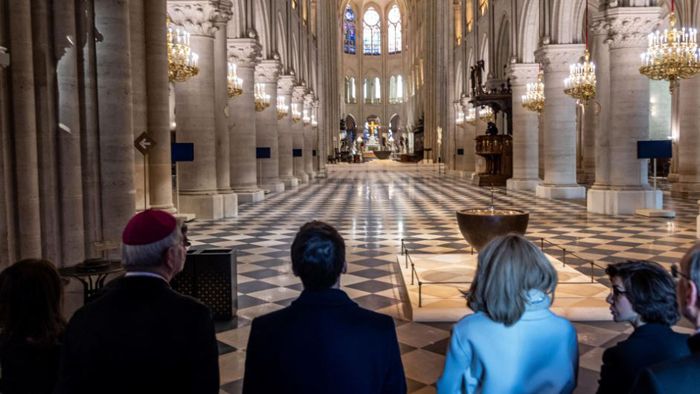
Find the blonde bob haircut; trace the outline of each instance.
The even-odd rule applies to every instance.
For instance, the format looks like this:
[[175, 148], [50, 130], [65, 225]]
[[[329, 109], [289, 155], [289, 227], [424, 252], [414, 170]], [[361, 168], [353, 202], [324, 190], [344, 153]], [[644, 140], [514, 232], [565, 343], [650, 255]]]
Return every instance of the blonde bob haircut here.
[[481, 311], [487, 314], [492, 320], [511, 326], [521, 318], [526, 308], [528, 292], [533, 289], [537, 289], [548, 295], [553, 296], [557, 281], [557, 275], [556, 271], [543, 253], [536, 246], [521, 235], [511, 234], [491, 240], [486, 247], [479, 252], [476, 273], [467, 297], [469, 307], [475, 312]]

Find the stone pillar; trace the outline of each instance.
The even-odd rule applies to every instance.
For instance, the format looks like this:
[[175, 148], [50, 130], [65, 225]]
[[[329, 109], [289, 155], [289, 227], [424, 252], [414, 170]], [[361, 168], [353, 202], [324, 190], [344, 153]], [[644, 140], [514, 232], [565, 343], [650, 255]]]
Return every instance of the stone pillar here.
[[510, 64], [510, 77], [512, 88], [513, 106], [512, 110], [513, 122], [513, 177], [507, 180], [507, 189], [512, 190], [521, 190], [534, 191], [539, 183], [538, 170], [538, 160], [539, 156], [538, 147], [538, 120], [539, 114], [528, 110], [522, 106], [522, 96], [526, 94], [526, 84], [538, 82], [539, 64]]
[[633, 214], [637, 208], [653, 208], [658, 209], [662, 207], [662, 192], [651, 190], [648, 183], [647, 160], [637, 159], [637, 141], [649, 139], [649, 80], [639, 73], [639, 60], [637, 56], [647, 48], [647, 36], [659, 21], [660, 9], [656, 7], [620, 7], [611, 9], [606, 12], [606, 17], [609, 28], [610, 46], [610, 71], [611, 77], [610, 90], [613, 95], [610, 101], [610, 143], [609, 152], [611, 165], [609, 169], [610, 186], [600, 186], [590, 190], [588, 196], [588, 211], [610, 215]]
[[672, 184], [672, 196], [695, 199], [700, 199], [700, 112], [696, 109], [700, 108], [700, 77], [697, 76], [691, 79], [681, 81], [679, 91], [680, 98], [679, 102], [680, 106], [679, 117], [680, 128], [678, 148], [678, 181]]
[[579, 60], [584, 52], [584, 45], [578, 44], [559, 44], [540, 47], [536, 52], [536, 57], [539, 63], [543, 65], [544, 69], [545, 97], [545, 108], [543, 114], [543, 132], [544, 164], [545, 168], [544, 181], [536, 187], [536, 193], [538, 197], [557, 199], [580, 199], [585, 198], [585, 188], [576, 183], [576, 112], [575, 101], [564, 93], [564, 80], [569, 74], [569, 65]]
[[230, 172], [231, 186], [237, 195], [239, 203], [257, 202], [264, 199], [264, 191], [258, 188], [257, 184], [256, 153], [256, 120], [254, 100], [254, 73], [256, 60], [261, 48], [255, 39], [247, 38], [228, 38], [228, 47], [229, 61], [236, 64], [238, 76], [242, 79], [242, 87], [243, 91], [240, 96], [229, 99], [230, 164]]
[[208, 1], [194, 2], [185, 2], [169, 1], [168, 6], [169, 14], [173, 23], [182, 26], [191, 34], [190, 41], [192, 50], [199, 55], [198, 74], [184, 82], [175, 84], [177, 136], [179, 142], [194, 142], [194, 161], [179, 163], [179, 208], [182, 213], [193, 213], [202, 219], [220, 219], [224, 217], [224, 200], [222, 195], [218, 193], [216, 170], [216, 131], [215, 112], [214, 35], [217, 29], [214, 24], [220, 11]]
[[312, 131], [311, 136], [312, 144], [312, 148], [315, 153], [315, 156], [312, 156], [312, 166], [314, 173], [317, 178], [325, 177], [325, 173], [321, 177], [321, 163], [323, 156], [323, 152], [320, 148], [320, 141], [318, 116], [319, 112], [320, 102], [317, 97], [312, 103], [311, 116], [312, 120], [311, 127]]
[[[313, 129], [309, 121], [304, 123], [303, 128], [304, 143], [303, 147], [304, 169], [305, 173], [308, 174], [310, 179], [316, 178], [316, 174], [313, 167], [313, 162], [314, 158], [313, 153]], [[309, 93], [304, 96], [303, 113], [307, 115], [310, 119], [313, 109], [314, 93]]]
[[278, 60], [263, 60], [256, 66], [255, 73], [255, 82], [263, 87], [264, 92], [270, 96], [270, 106], [261, 110], [256, 107], [256, 147], [261, 148], [269, 148], [271, 153], [271, 158], [261, 158], [257, 159], [258, 170], [260, 171], [259, 178], [259, 186], [274, 193], [284, 191], [284, 183], [280, 181], [279, 174], [279, 146], [277, 124], [276, 104], [277, 92], [277, 82], [280, 65]]
[[[306, 171], [304, 157], [308, 154], [312, 154], [304, 149], [304, 126], [301, 119], [293, 120], [292, 130], [293, 132], [293, 150], [300, 151], [303, 155], [294, 157], [293, 158], [294, 175], [299, 179], [301, 183], [308, 183], [310, 179], [309, 175]], [[293, 95], [292, 102], [297, 109], [303, 113], [304, 101], [306, 90], [304, 86], [295, 86], [293, 89]]]
[[147, 77], [146, 83], [147, 97], [147, 128], [149, 135], [158, 143], [150, 150], [148, 158], [149, 194], [150, 207], [174, 212], [175, 208], [173, 203], [171, 151], [170, 144], [171, 140], [169, 122], [169, 86], [167, 72], [168, 67], [166, 38], [167, 28], [165, 21], [167, 13], [166, 0], [148, 0], [144, 2], [145, 12], [145, 27], [146, 31], [145, 40], [146, 51], [145, 55], [146, 61], [145, 69]]
[[279, 154], [279, 175], [287, 190], [298, 187], [299, 183], [299, 179], [294, 176], [293, 165], [293, 136], [291, 114], [292, 92], [295, 83], [293, 75], [284, 75], [279, 77], [277, 93], [278, 97], [283, 97], [288, 109], [287, 115], [280, 118], [278, 116]]
[[238, 215], [238, 202], [236, 194], [232, 192], [230, 172], [230, 146], [228, 97], [227, 84], [228, 66], [227, 43], [227, 22], [231, 17], [231, 2], [222, 0], [220, 7], [222, 11], [218, 16], [215, 23], [216, 29], [214, 40], [214, 92], [215, 96], [214, 105], [216, 150], [216, 175], [217, 191], [222, 195], [224, 204], [224, 217], [233, 217]]
[[[131, 87], [133, 140], [143, 133], [148, 133], [147, 124], [147, 115], [148, 111], [147, 100], [147, 76], [145, 71], [147, 64], [146, 59], [145, 34], [145, 9], [143, 0], [129, 1], [130, 17], [129, 15], [130, 63], [132, 79]], [[148, 166], [144, 156], [138, 151], [134, 151], [134, 173], [135, 203], [136, 209], [140, 211], [148, 208], [148, 178], [146, 173]], [[161, 141], [156, 140], [156, 146], [159, 146]]]
[[[463, 137], [463, 143], [461, 147], [464, 149], [464, 166], [462, 170], [469, 175], [473, 175], [475, 172], [476, 157], [475, 150], [475, 140], [476, 132], [475, 125], [470, 124], [465, 121], [463, 126], [464, 130]], [[466, 118], [472, 106], [469, 102], [469, 97], [465, 97], [460, 100]]]
[[99, 122], [100, 176], [100, 186], [101, 204], [103, 208], [103, 240], [119, 244], [124, 227], [135, 211], [134, 194], [134, 155], [132, 121], [132, 91], [130, 62], [129, 19], [129, 8], [126, 2], [118, 0], [95, 1], [95, 26], [103, 38], [96, 46], [96, 67]]

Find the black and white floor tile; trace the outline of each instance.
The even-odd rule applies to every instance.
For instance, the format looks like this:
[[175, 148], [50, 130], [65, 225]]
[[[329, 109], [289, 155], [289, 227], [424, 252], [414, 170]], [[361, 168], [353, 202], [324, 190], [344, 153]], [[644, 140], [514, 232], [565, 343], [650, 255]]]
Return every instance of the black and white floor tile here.
[[[269, 195], [262, 202], [240, 206], [238, 218], [219, 221], [195, 221], [190, 224], [190, 233], [194, 248], [235, 248], [238, 252], [238, 316], [234, 321], [219, 323], [218, 334], [222, 383], [221, 393], [238, 393], [241, 389], [247, 340], [251, 320], [257, 316], [285, 307], [299, 295], [302, 285], [290, 272], [289, 249], [295, 233], [302, 224], [313, 219], [326, 221], [339, 229], [346, 241], [349, 271], [341, 280], [343, 289], [361, 306], [394, 316], [410, 393], [432, 393], [443, 364], [450, 333], [450, 324], [421, 324], [405, 320], [395, 259], [403, 241], [415, 253], [463, 253], [470, 250], [458, 231], [454, 212], [460, 208], [489, 206], [491, 198], [489, 190], [472, 186], [467, 178], [451, 174], [439, 174], [434, 167], [410, 165], [366, 165], [331, 166], [326, 179], [316, 180], [293, 191]], [[566, 249], [567, 261], [582, 272], [594, 275], [605, 284], [602, 268], [608, 263], [626, 259], [652, 260], [665, 264], [675, 263], [695, 240], [695, 222], [699, 207], [695, 201], [665, 198], [665, 207], [676, 210], [678, 216], [673, 220], [632, 216], [612, 217], [586, 213], [585, 201], [555, 201], [536, 198], [532, 193], [498, 191], [493, 192], [494, 206], [526, 209], [530, 211], [529, 237], [540, 244], [543, 237], [547, 252], [556, 255]], [[581, 353], [578, 393], [595, 393], [602, 350], [629, 335], [631, 329], [621, 323], [576, 323]], [[594, 261], [599, 267], [592, 267], [587, 261]]]

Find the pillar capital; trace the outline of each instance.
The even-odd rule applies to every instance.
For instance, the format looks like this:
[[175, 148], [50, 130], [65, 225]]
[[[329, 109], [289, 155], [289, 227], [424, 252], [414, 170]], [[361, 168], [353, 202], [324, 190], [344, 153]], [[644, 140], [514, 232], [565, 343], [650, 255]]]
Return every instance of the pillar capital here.
[[661, 21], [661, 8], [657, 7], [618, 7], [609, 9], [605, 15], [610, 43], [612, 49], [619, 48], [632, 48], [636, 47], [645, 48], [648, 42], [647, 37]]
[[261, 47], [255, 38], [229, 38], [227, 41], [228, 59], [235, 63], [240, 67], [254, 67], [257, 62], [257, 59], [261, 52]]
[[277, 83], [279, 75], [280, 68], [280, 64], [279, 60], [262, 60], [256, 65], [255, 70], [255, 81], [263, 83]]
[[538, 63], [542, 64], [545, 73], [554, 72], [565, 72], [569, 70], [569, 65], [578, 61], [583, 56], [585, 48], [585, 45], [581, 44], [553, 44], [551, 45], [545, 45], [541, 47], [535, 52], [535, 56]]
[[304, 106], [307, 107], [311, 107], [312, 104], [314, 100], [314, 96], [313, 92], [309, 92], [305, 95], [304, 96]]
[[278, 95], [287, 95], [285, 96], [291, 95], [294, 87], [295, 82], [294, 75], [281, 75], [277, 81], [278, 85]]
[[5, 47], [0, 47], [0, 68], [4, 68], [10, 65], [10, 56]]
[[198, 1], [168, 0], [167, 5], [168, 15], [173, 23], [177, 25], [182, 26], [185, 30], [194, 35], [213, 37], [217, 29], [217, 22], [223, 18], [227, 21], [231, 16], [231, 6], [230, 1], [228, 9], [221, 7], [221, 3], [228, 1], [226, 0], [222, 1], [218, 0], [202, 0]]
[[306, 88], [302, 85], [297, 85], [292, 88], [293, 101], [296, 102], [300, 102], [300, 103], [304, 101], [304, 97], [306, 94]]
[[540, 68], [539, 64], [535, 63], [510, 63], [508, 70], [508, 74], [510, 78], [512, 85], [524, 85], [528, 83], [535, 82], [537, 81], [537, 77], [539, 73]]

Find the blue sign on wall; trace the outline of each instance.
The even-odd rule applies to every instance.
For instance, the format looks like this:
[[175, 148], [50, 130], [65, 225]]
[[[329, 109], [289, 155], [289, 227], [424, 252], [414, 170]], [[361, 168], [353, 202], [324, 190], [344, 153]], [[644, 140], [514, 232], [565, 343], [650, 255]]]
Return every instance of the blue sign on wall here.
[[172, 162], [194, 161], [194, 143], [172, 143], [171, 146], [171, 158]]
[[269, 147], [256, 147], [256, 158], [259, 159], [267, 159], [271, 158], [271, 148]]
[[302, 157], [302, 149], [293, 149], [293, 157]]
[[651, 140], [649, 141], [637, 141], [638, 155], [638, 159], [666, 158], [672, 158], [672, 140]]

